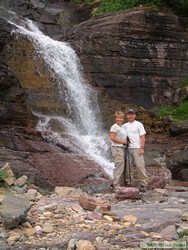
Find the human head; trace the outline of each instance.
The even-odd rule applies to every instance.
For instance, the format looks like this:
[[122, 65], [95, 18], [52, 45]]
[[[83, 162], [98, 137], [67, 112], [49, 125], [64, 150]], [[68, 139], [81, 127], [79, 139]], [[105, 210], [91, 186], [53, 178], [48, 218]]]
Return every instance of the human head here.
[[136, 116], [136, 111], [133, 109], [129, 109], [127, 112], [127, 118], [128, 122], [133, 122], [135, 120]]
[[121, 111], [116, 111], [115, 114], [116, 123], [119, 125], [121, 125], [123, 123], [124, 117], [125, 116], [123, 112]]

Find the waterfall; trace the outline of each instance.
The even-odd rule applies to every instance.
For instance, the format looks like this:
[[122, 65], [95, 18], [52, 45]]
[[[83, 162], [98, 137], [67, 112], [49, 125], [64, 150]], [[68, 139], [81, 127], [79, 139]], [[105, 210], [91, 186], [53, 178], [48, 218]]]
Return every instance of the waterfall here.
[[[60, 142], [62, 142], [61, 131], [54, 131], [52, 123], [55, 121], [62, 125], [62, 126], [68, 135], [75, 140], [74, 144], [86, 155], [94, 160], [112, 177], [113, 163], [108, 158], [109, 141], [108, 136], [102, 129], [102, 126], [100, 118], [100, 111], [97, 102], [97, 94], [86, 81], [83, 76], [81, 63], [75, 52], [67, 43], [54, 40], [43, 34], [33, 22], [29, 20], [25, 20], [21, 25], [13, 24], [18, 28], [13, 32], [24, 34], [33, 43], [39, 56], [41, 57], [58, 85], [58, 94], [57, 98], [64, 103], [66, 102], [67, 108], [66, 106], [67, 113], [65, 117], [50, 116], [46, 116], [42, 114], [37, 114], [40, 118], [37, 128], [42, 131], [50, 130], [51, 132], [49, 140]], [[63, 137], [63, 143], [67, 142], [67, 143], [71, 144], [70, 139], [65, 140]]]

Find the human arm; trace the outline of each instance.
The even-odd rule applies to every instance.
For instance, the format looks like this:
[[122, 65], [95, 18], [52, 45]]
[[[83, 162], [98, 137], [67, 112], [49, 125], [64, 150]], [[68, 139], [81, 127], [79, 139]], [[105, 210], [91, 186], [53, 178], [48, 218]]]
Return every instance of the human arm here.
[[145, 138], [145, 134], [143, 135], [141, 135], [140, 138], [140, 146], [139, 153], [140, 155], [144, 154]]
[[115, 132], [111, 132], [110, 135], [110, 140], [116, 143], [121, 144], [127, 144], [127, 140], [118, 139], [116, 136], [116, 133]]

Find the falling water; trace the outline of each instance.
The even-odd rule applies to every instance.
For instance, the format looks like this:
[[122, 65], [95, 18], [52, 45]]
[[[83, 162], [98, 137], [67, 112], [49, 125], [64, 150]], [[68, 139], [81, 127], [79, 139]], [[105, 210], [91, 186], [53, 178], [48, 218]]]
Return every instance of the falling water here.
[[162, 168], [166, 168], [166, 159], [165, 155], [163, 156], [161, 156], [160, 153], [158, 158], [154, 158], [154, 159]]
[[68, 113], [68, 117], [59, 117], [45, 116], [39, 113], [40, 119], [37, 128], [41, 130], [51, 129], [53, 133], [52, 136], [54, 140], [61, 141], [61, 133], [53, 131], [53, 127], [49, 124], [52, 120], [56, 120], [60, 123], [62, 123], [64, 128], [66, 128], [67, 132], [77, 140], [77, 147], [79, 147], [89, 156], [99, 163], [109, 175], [112, 175], [113, 164], [109, 161], [107, 152], [109, 147], [107, 135], [102, 131], [101, 127], [100, 114], [97, 102], [97, 96], [93, 89], [88, 85], [83, 76], [82, 69], [79, 59], [74, 51], [67, 43], [54, 40], [43, 34], [33, 22], [27, 19], [22, 25], [16, 25], [17, 28], [14, 32], [26, 35], [34, 44], [38, 54], [44, 61], [46, 65], [55, 78], [58, 85], [59, 95], [59, 100], [66, 99]]

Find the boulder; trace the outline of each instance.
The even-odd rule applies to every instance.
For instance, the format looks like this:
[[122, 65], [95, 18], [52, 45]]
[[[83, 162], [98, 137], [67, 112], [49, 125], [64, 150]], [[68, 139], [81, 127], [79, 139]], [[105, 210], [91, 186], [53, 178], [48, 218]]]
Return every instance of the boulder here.
[[179, 135], [188, 133], [188, 121], [181, 121], [174, 123], [170, 125], [169, 129], [170, 135], [175, 136], [179, 136]]
[[187, 223], [177, 223], [176, 225], [175, 223], [176, 229], [176, 231], [180, 238], [181, 240], [182, 238], [185, 239], [188, 237], [188, 227]]
[[25, 199], [20, 196], [11, 194], [7, 194], [4, 198], [2, 202], [2, 211], [3, 223], [6, 228], [14, 228], [18, 226], [26, 217], [29, 210], [31, 206], [30, 202], [26, 199]]
[[188, 182], [188, 169], [184, 169], [180, 170], [180, 171], [177, 176], [178, 179]]
[[5, 173], [6, 177], [4, 180], [5, 183], [9, 186], [13, 185], [16, 180], [16, 179], [13, 172], [12, 171], [10, 165], [7, 163], [5, 163], [5, 164], [0, 170], [1, 171]]
[[168, 158], [168, 167], [170, 170], [174, 179], [178, 179], [180, 180], [187, 181], [188, 179], [187, 175], [188, 165], [188, 149], [186, 148], [183, 150], [178, 150], [175, 152], [174, 152], [172, 156]]
[[142, 201], [148, 203], [159, 202], [163, 202], [167, 200], [167, 198], [161, 193], [155, 190], [154, 191], [150, 191], [146, 193], [142, 193], [141, 197]]
[[147, 169], [148, 181], [148, 187], [149, 189], [160, 188], [164, 188], [166, 185], [170, 183], [172, 178], [172, 174], [171, 174], [170, 170], [165, 167], [154, 166], [152, 166], [145, 168]]
[[188, 211], [185, 211], [181, 216], [181, 220], [186, 221], [188, 221]]
[[24, 186], [27, 182], [27, 177], [28, 176], [24, 175], [22, 176], [15, 181], [14, 184], [16, 186], [20, 187]]

